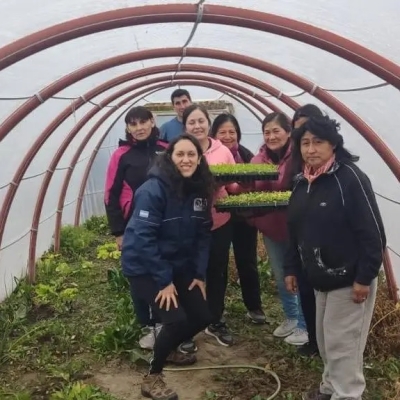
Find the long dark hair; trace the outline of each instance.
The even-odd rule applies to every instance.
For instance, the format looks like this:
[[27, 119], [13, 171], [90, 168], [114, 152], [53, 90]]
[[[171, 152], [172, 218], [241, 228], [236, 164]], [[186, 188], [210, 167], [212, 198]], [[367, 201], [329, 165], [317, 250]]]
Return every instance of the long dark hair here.
[[[127, 125], [132, 123], [137, 120], [142, 121], [147, 121], [153, 119], [154, 121], [154, 116], [150, 110], [143, 106], [138, 106], [131, 108], [125, 116], [125, 124]], [[160, 132], [157, 126], [154, 126], [149, 137], [149, 138], [156, 140], [160, 137]], [[125, 132], [125, 138], [128, 143], [133, 144], [137, 142], [130, 133], [126, 127]]]
[[319, 138], [328, 141], [334, 148], [334, 152], [336, 157], [336, 161], [341, 162], [356, 162], [359, 160], [359, 156], [354, 155], [344, 147], [344, 143], [343, 136], [339, 133], [340, 125], [337, 121], [326, 116], [315, 116], [310, 118], [297, 129], [292, 131], [293, 149], [293, 161], [297, 172], [301, 172], [303, 163], [301, 152], [301, 139], [307, 131]]
[[238, 121], [235, 116], [229, 113], [222, 113], [215, 118], [211, 127], [210, 134], [211, 138], [215, 138], [220, 127], [222, 125], [227, 122], [231, 122], [234, 127], [237, 135], [237, 142], [240, 143], [241, 137], [241, 130]]
[[[156, 160], [156, 164], [171, 183], [175, 192], [181, 200], [187, 195], [193, 193], [207, 199], [208, 205], [211, 207], [213, 196], [216, 189], [216, 185], [212, 174], [205, 158], [199, 141], [191, 135], [187, 134], [183, 134], [171, 140], [166, 151], [160, 154]], [[200, 162], [194, 174], [189, 178], [183, 177], [172, 160], [172, 155], [176, 144], [183, 140], [188, 140], [194, 145], [200, 158]]]

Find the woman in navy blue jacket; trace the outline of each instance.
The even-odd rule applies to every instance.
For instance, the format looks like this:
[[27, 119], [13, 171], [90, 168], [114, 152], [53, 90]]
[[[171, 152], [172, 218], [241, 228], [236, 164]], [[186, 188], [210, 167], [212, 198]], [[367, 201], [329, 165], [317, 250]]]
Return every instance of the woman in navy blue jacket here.
[[213, 179], [197, 139], [188, 135], [182, 135], [171, 142], [165, 153], [159, 155], [155, 165], [150, 171], [148, 179], [135, 193], [133, 214], [125, 231], [122, 248], [122, 266], [124, 274], [129, 280], [132, 290], [141, 298], [150, 304], [162, 321], [163, 326], [155, 341], [154, 354], [149, 373], [144, 379], [141, 390], [143, 395], [156, 400], [161, 399], [166, 400], [177, 399], [177, 395], [173, 390], [166, 387], [162, 374], [164, 364], [176, 357], [180, 357], [180, 364], [191, 364], [196, 362], [196, 355], [177, 353], [175, 350], [179, 344], [190, 339], [208, 326], [211, 321], [211, 316], [207, 306], [205, 287], [205, 276], [208, 263], [211, 232], [211, 207], [214, 190]]

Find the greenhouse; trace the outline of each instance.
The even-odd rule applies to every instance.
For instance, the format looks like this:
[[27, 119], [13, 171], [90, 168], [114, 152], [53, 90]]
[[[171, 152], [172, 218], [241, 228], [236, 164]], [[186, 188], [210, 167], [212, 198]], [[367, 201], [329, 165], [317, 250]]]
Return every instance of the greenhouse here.
[[[140, 398], [141, 379], [151, 354], [139, 348], [140, 327], [133, 313], [128, 283], [121, 272], [120, 251], [108, 229], [105, 202], [107, 196], [106, 179], [110, 161], [129, 124], [124, 118], [132, 107], [143, 106], [152, 112], [157, 127], [177, 116], [170, 95], [179, 88], [189, 91], [191, 101], [207, 109], [212, 123], [220, 114], [232, 114], [240, 122], [241, 144], [256, 155], [264, 141], [264, 117], [277, 112], [291, 120], [296, 110], [310, 102], [339, 123], [345, 147], [360, 158], [357, 166], [368, 176], [381, 214], [386, 236], [376, 302], [364, 359], [366, 386], [363, 399], [400, 399], [400, 315], [398, 291], [400, 283], [400, 147], [396, 116], [400, 105], [399, 2], [303, 0], [152, 0], [20, 1], [2, 0], [0, 39], [0, 200], [0, 399], [80, 399], [127, 400]], [[167, 380], [182, 399], [278, 399], [295, 400], [319, 383], [323, 366], [319, 359], [299, 357], [293, 347], [275, 339], [272, 333], [283, 317], [270, 265], [271, 257], [260, 234], [258, 238], [258, 264], [262, 303], [268, 323], [259, 326], [245, 322], [246, 308], [241, 299], [240, 281], [231, 250], [225, 313], [237, 347], [220, 347], [200, 332], [196, 367], [165, 368]], [[336, 391], [331, 400], [345, 400]], [[284, 192], [286, 205], [291, 192]]]

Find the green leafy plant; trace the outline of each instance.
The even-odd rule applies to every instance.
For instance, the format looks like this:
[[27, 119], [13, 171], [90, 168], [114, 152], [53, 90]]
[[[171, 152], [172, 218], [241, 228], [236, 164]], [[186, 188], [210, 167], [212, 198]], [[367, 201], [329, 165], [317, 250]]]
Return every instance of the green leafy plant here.
[[8, 392], [4, 392], [0, 390], [0, 398], [3, 400], [31, 400], [32, 398], [31, 393], [27, 391], [17, 392], [12, 393]]
[[123, 274], [121, 268], [112, 268], [107, 271], [107, 273], [108, 281], [111, 287], [114, 291], [118, 291], [125, 290], [129, 289], [129, 283], [128, 281]]
[[86, 255], [89, 247], [93, 244], [96, 239], [96, 234], [93, 232], [86, 229], [82, 226], [77, 227], [70, 225], [66, 225], [61, 229], [60, 242], [60, 254], [67, 257], [71, 260], [78, 259], [81, 257]]
[[119, 260], [121, 256], [121, 251], [117, 249], [117, 244], [114, 242], [110, 242], [104, 244], [97, 247], [97, 259], [106, 260], [111, 259], [115, 260]]
[[210, 165], [210, 169], [213, 174], [217, 176], [224, 175], [234, 175], [255, 174], [259, 175], [275, 173], [278, 172], [277, 166], [273, 164], [216, 164], [214, 165]]
[[291, 191], [278, 191], [276, 192], [257, 192], [243, 193], [238, 195], [234, 195], [223, 198], [217, 201], [216, 206], [247, 206], [278, 203], [287, 203], [291, 195]]
[[108, 222], [106, 216], [93, 216], [87, 220], [81, 225], [89, 231], [95, 232], [96, 233], [100, 235], [106, 235], [109, 233], [109, 229]]
[[112, 396], [103, 392], [98, 388], [92, 385], [89, 385], [79, 381], [74, 383], [69, 384], [59, 391], [55, 392], [50, 396], [50, 400], [113, 400], [116, 399]]
[[53, 281], [53, 284], [43, 284], [39, 283], [35, 288], [35, 294], [34, 301], [36, 305], [50, 305], [55, 311], [60, 312], [70, 311], [72, 306], [73, 301], [76, 299], [79, 290], [75, 287], [68, 287], [64, 288], [63, 283], [59, 281]]

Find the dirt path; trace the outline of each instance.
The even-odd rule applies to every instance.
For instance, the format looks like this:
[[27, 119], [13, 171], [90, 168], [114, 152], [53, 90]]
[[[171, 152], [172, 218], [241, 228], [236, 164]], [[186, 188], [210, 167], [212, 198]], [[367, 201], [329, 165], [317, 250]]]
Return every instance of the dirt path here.
[[[201, 333], [196, 339], [198, 346], [198, 362], [195, 366], [203, 366], [233, 364], [247, 364], [266, 365], [266, 360], [261, 357], [257, 358], [249, 350], [246, 342], [238, 343], [232, 348], [223, 347], [216, 343], [215, 339], [209, 337]], [[95, 373], [93, 379], [95, 384], [122, 400], [133, 400], [144, 399], [140, 394], [140, 385], [142, 378], [142, 374], [126, 366], [112, 368], [105, 368]], [[213, 377], [221, 372], [213, 370], [205, 370], [203, 371], [171, 372], [165, 372], [167, 383], [177, 391], [180, 399], [185, 400], [198, 400], [205, 399], [205, 390], [216, 391], [221, 388], [221, 384], [215, 381]]]

